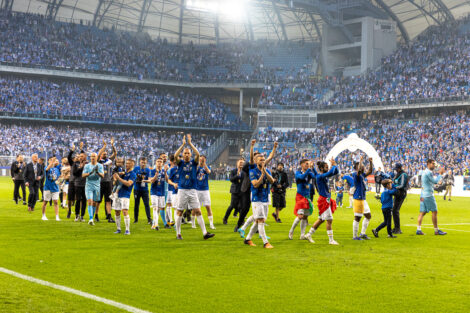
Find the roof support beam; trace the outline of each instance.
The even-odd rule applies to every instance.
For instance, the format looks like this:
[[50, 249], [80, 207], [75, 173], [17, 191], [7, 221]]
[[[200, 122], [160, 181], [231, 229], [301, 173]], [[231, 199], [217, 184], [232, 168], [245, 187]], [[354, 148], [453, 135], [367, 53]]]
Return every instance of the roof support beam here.
[[403, 25], [400, 20], [393, 12], [384, 2], [383, 0], [376, 0], [377, 4], [384, 10], [388, 13], [391, 18], [396, 22], [402, 36], [406, 43], [408, 43], [410, 39], [407, 31]]
[[421, 6], [415, 2], [414, 1], [416, 0], [408, 0], [408, 1], [421, 11], [425, 16], [428, 16], [433, 19], [436, 24], [441, 25], [441, 21], [440, 21], [434, 17], [434, 15], [428, 11], [422, 6]]
[[11, 11], [12, 9], [12, 5], [13, 7], [14, 0], [2, 0], [2, 4], [1, 8], [6, 11]]
[[144, 27], [145, 23], [150, 7], [152, 3], [152, 0], [144, 0], [142, 6], [142, 8], [140, 14], [138, 26], [138, 32], [142, 32]]
[[58, 11], [61, 6], [63, 2], [63, 0], [52, 0], [52, 1], [48, 3], [46, 10], [46, 17], [50, 19], [55, 19]]
[[183, 31], [183, 23], [185, 4], [185, 0], [181, 0], [180, 13], [179, 23], [178, 38], [178, 43], [180, 44], [182, 43]]
[[442, 1], [443, 0], [429, 0], [432, 1], [438, 7], [439, 7], [444, 14], [446, 18], [446, 21], [455, 21], [455, 19], [453, 15], [448, 8]]
[[283, 36], [283, 38], [286, 42], [288, 39], [284, 23], [278, 7], [277, 6], [274, 0], [272, 0], [272, 5], [275, 12], [277, 16], [281, 29]]
[[313, 23], [316, 30], [317, 34], [318, 37], [320, 42], [322, 42], [322, 34], [317, 22], [314, 17], [312, 13], [309, 13], [310, 18]]

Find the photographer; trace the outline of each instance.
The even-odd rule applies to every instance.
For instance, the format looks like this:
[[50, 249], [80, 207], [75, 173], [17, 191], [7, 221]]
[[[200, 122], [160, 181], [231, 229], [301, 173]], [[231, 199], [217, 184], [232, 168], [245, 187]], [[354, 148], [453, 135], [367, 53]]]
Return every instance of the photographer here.
[[278, 163], [276, 171], [272, 174], [275, 181], [272, 188], [272, 193], [273, 207], [275, 208], [276, 212], [272, 214], [277, 223], [281, 223], [281, 219], [279, 217], [279, 213], [282, 209], [286, 207], [286, 189], [288, 188], [289, 184], [287, 173], [284, 170], [284, 163]]
[[11, 166], [11, 175], [14, 182], [14, 200], [16, 204], [18, 204], [19, 194], [19, 189], [21, 186], [22, 192], [23, 205], [26, 205], [26, 195], [24, 173], [26, 165], [23, 159], [23, 155], [18, 155], [16, 161], [13, 162]]
[[140, 199], [142, 198], [145, 208], [148, 224], [151, 225], [152, 221], [150, 210], [149, 199], [149, 193], [148, 184], [143, 181], [149, 180], [150, 170], [147, 166], [147, 158], [141, 157], [139, 161], [139, 166], [135, 167], [134, 170], [137, 178], [134, 184], [134, 195], [135, 199], [134, 218], [134, 223], [138, 222], [139, 213]]
[[451, 201], [451, 198], [452, 188], [454, 184], [454, 180], [453, 171], [450, 169], [447, 173], [443, 175], [443, 179], [445, 187], [445, 193], [443, 197], [444, 200], [446, 200], [446, 196], [448, 195], [448, 201]]

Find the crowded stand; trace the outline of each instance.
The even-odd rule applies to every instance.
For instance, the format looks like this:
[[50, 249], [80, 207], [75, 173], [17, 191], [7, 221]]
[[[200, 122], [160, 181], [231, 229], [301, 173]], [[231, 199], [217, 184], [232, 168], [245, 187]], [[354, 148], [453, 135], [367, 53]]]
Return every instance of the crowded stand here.
[[34, 115], [45, 118], [55, 117], [81, 120], [86, 121], [100, 121], [108, 123], [151, 123], [157, 125], [172, 125], [213, 128], [236, 129], [247, 129], [248, 126], [244, 123], [219, 101], [200, 95], [183, 91], [169, 92], [161, 91], [156, 88], [143, 88], [124, 86], [111, 86], [97, 83], [59, 82], [35, 79], [0, 76], [0, 114]]
[[457, 26], [452, 24], [431, 27], [407, 45], [400, 46], [393, 54], [384, 58], [380, 67], [361, 76], [343, 77], [345, 78], [328, 77], [320, 79], [310, 79], [300, 83], [267, 84], [263, 90], [259, 103], [263, 107], [271, 107], [306, 106], [318, 108], [347, 107], [378, 105], [402, 104], [428, 102], [464, 100], [470, 97], [469, 89], [470, 75], [470, 39], [469, 22], [468, 18], [459, 21]]
[[[73, 144], [78, 147], [80, 142], [83, 142], [86, 151], [94, 152], [98, 151], [103, 145], [103, 140], [107, 142], [114, 138], [118, 155], [123, 157], [136, 159], [141, 156], [152, 157], [158, 156], [159, 153], [170, 151], [176, 151], [180, 144], [181, 132], [167, 131], [125, 130], [118, 130], [88, 127], [57, 126], [33, 125], [0, 123], [0, 155], [9, 155], [14, 156], [20, 154], [28, 156], [36, 152], [40, 157], [53, 156], [60, 158], [66, 156]], [[210, 135], [193, 133], [193, 137], [198, 148], [203, 154], [214, 142], [216, 137]]]
[[81, 24], [66, 23], [54, 21], [35, 14], [0, 11], [0, 62], [5, 64], [35, 66], [62, 69], [123, 75], [141, 78], [148, 78], [175, 81], [206, 82], [244, 82], [274, 80], [283, 77], [294, 79], [304, 79], [311, 70], [306, 65], [312, 63], [318, 52], [317, 45], [302, 43], [287, 43], [260, 41], [243, 41], [214, 45], [174, 44], [159, 38], [155, 40], [146, 35], [98, 28]]
[[[461, 175], [470, 168], [470, 116], [468, 111], [463, 111], [451, 114], [442, 113], [428, 118], [418, 120], [402, 119], [369, 119], [358, 121], [344, 121], [320, 124], [316, 130], [293, 130], [283, 131], [271, 129], [260, 130], [257, 136], [261, 150], [270, 150], [274, 141], [280, 142], [279, 161], [285, 163], [286, 167], [294, 169], [298, 166], [298, 160], [303, 158], [316, 159], [324, 159], [334, 145], [351, 133], [355, 133], [375, 147], [385, 166], [389, 166], [396, 163], [406, 164], [408, 173], [414, 175], [423, 169], [426, 159], [433, 158], [439, 163], [453, 170], [455, 175]], [[337, 161], [345, 172], [352, 172], [353, 163], [359, 159], [359, 153], [343, 153], [338, 156]]]

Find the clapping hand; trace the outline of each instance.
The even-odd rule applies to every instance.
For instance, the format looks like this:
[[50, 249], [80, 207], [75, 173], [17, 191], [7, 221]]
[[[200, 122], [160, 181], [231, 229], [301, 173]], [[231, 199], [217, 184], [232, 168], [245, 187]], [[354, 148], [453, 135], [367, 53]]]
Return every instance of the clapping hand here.
[[191, 142], [191, 134], [187, 134], [187, 140], [188, 144], [191, 144], [192, 140]]
[[254, 146], [256, 142], [256, 139], [252, 139], [251, 142], [251, 146]]
[[[336, 162], [334, 158], [332, 157], [330, 160], [331, 166], [336, 166]], [[361, 159], [362, 161], [362, 156]]]

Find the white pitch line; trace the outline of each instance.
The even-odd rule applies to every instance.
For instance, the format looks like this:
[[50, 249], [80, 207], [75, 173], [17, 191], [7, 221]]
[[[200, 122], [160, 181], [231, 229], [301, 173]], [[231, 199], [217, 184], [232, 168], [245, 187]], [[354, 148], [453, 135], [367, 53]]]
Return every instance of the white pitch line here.
[[19, 273], [0, 267], [0, 272], [22, 279], [31, 282], [56, 289], [62, 291], [77, 295], [86, 298], [109, 305], [133, 313], [150, 313], [152, 312], [139, 309], [134, 307], [101, 297], [85, 292], [64, 286], [56, 284]]
[[[470, 232], [469, 230], [463, 230], [455, 229], [445, 228], [445, 230], [455, 231], [460, 232]], [[422, 225], [422, 228], [432, 229], [434, 228], [432, 224], [425, 224], [427, 225]], [[442, 225], [461, 225], [459, 224], [439, 224]], [[406, 225], [404, 226], [417, 227], [417, 225], [416, 225]]]
[[[470, 225], [470, 223], [459, 223], [447, 224], [443, 224], [439, 223], [439, 225], [447, 226], [451, 226], [466, 225]], [[433, 224], [422, 224], [422, 226], [433, 226]], [[417, 224], [406, 224], [408, 225], [404, 225], [407, 226], [417, 226]]]

